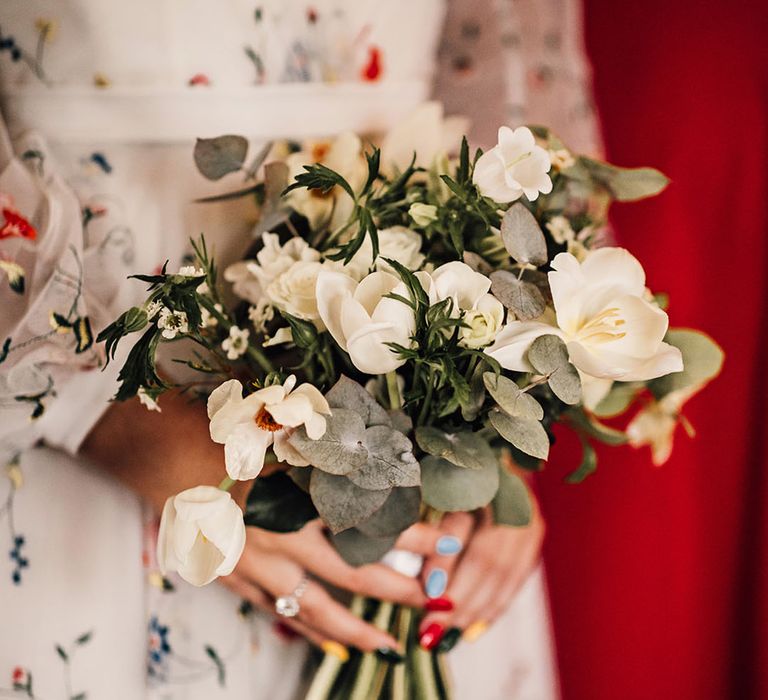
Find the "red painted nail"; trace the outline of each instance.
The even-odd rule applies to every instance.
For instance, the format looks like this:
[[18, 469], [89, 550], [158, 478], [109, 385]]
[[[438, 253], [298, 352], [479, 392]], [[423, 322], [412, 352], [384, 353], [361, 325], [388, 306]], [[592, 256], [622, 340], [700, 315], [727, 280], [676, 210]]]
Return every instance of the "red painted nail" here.
[[432, 650], [441, 640], [445, 632], [444, 626], [438, 623], [431, 623], [421, 634], [419, 640], [420, 646], [426, 650]]
[[451, 612], [454, 608], [454, 604], [451, 598], [444, 596], [442, 597], [432, 598], [427, 601], [425, 605], [425, 610], [432, 612]]

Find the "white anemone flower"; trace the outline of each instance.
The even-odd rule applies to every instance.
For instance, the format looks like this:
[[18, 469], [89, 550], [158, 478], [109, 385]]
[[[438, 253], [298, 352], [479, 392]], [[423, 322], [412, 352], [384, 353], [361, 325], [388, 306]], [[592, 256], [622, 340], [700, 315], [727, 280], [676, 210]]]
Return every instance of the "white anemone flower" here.
[[242, 384], [234, 379], [224, 382], [211, 393], [207, 404], [211, 438], [214, 442], [225, 445], [225, 460], [227, 473], [233, 480], [248, 480], [256, 477], [263, 467], [267, 451], [271, 446], [277, 459], [295, 466], [306, 466], [310, 464], [287, 442], [294, 428], [304, 425], [309, 439], [319, 439], [326, 432], [326, 416], [331, 412], [328, 403], [316, 387], [306, 383], [296, 386], [296, 376], [291, 374], [282, 385], [276, 384], [258, 390], [244, 398]]
[[177, 572], [186, 581], [196, 586], [206, 585], [217, 577], [230, 574], [239, 560], [245, 544], [246, 533], [242, 511], [227, 492], [211, 486], [198, 486], [179, 493], [166, 501], [161, 518], [157, 544], [157, 560], [162, 573]]
[[525, 356], [532, 342], [541, 335], [556, 334], [565, 341], [571, 361], [579, 371], [592, 377], [622, 381], [644, 381], [682, 370], [683, 364], [680, 350], [662, 341], [668, 329], [668, 318], [665, 312], [645, 299], [645, 273], [638, 260], [622, 248], [606, 247], [592, 252], [582, 263], [569, 253], [559, 253], [552, 262], [553, 271], [548, 275], [556, 316], [554, 325], [543, 321], [513, 321], [507, 324], [486, 352], [507, 369], [518, 371], [534, 371]]
[[524, 194], [530, 202], [538, 198], [539, 193], [546, 194], [552, 192], [552, 182], [548, 174], [551, 167], [549, 152], [537, 145], [532, 132], [526, 126], [513, 129], [502, 125], [498, 132], [498, 144], [480, 157], [476, 164], [473, 176], [473, 181], [483, 195], [499, 203], [515, 202]]

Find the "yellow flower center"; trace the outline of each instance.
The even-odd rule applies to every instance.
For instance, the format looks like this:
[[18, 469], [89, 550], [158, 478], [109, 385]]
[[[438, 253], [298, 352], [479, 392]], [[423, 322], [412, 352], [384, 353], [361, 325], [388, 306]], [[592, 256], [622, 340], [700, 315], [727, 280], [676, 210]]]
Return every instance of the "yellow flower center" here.
[[621, 317], [619, 308], [612, 307], [604, 310], [600, 313], [582, 323], [579, 327], [576, 334], [580, 341], [586, 341], [592, 343], [602, 343], [621, 339], [626, 336], [625, 332], [617, 330], [627, 322]]
[[262, 407], [256, 415], [254, 421], [258, 428], [270, 432], [275, 432], [282, 429], [283, 425], [278, 423], [266, 409], [265, 407]]

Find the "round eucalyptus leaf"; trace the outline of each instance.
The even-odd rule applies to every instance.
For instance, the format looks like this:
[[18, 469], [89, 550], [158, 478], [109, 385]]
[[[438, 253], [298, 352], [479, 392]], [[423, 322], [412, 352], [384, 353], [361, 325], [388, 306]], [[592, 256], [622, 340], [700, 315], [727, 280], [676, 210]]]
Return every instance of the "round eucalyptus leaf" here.
[[546, 300], [537, 286], [529, 282], [520, 280], [512, 273], [506, 270], [497, 270], [490, 275], [491, 283], [491, 292], [505, 307], [512, 310], [519, 320], [531, 320], [539, 317], [546, 310]]
[[497, 375], [493, 372], [484, 372], [483, 381], [488, 392], [502, 409], [510, 415], [541, 420], [544, 416], [543, 409], [536, 399], [526, 392], [522, 391], [514, 381], [502, 375]]
[[293, 482], [285, 472], [276, 472], [268, 476], [255, 479], [247, 498], [244, 516], [244, 521], [247, 526], [253, 526], [274, 532], [292, 532], [300, 530], [307, 522], [316, 518], [318, 514], [309, 495]]
[[368, 458], [368, 451], [365, 445], [365, 427], [362, 419], [356, 412], [345, 409], [333, 409], [332, 414], [326, 418], [326, 433], [316, 441], [308, 437], [303, 426], [297, 429], [289, 439], [290, 444], [317, 469], [333, 474], [340, 475], [348, 474], [364, 465]]
[[480, 469], [467, 469], [459, 467], [444, 459], [430, 455], [422, 460], [422, 498], [424, 502], [438, 510], [449, 512], [473, 510], [487, 505], [493, 498], [499, 486], [499, 473], [496, 461], [488, 462]]
[[396, 536], [386, 537], [371, 537], [357, 529], [353, 528], [330, 536], [330, 540], [342, 558], [349, 564], [356, 567], [377, 562], [392, 548], [397, 538]]
[[374, 398], [367, 390], [358, 383], [343, 374], [333, 387], [326, 393], [325, 397], [332, 409], [345, 409], [353, 411], [361, 417], [366, 427], [374, 425], [391, 425], [392, 421], [388, 413]]
[[684, 368], [682, 372], [673, 373], [649, 382], [649, 388], [658, 399], [673, 391], [684, 389], [698, 385], [702, 385], [716, 376], [720, 372], [724, 358], [724, 352], [715, 341], [704, 333], [689, 329], [671, 329], [665, 338], [666, 342], [680, 349], [682, 355]]
[[495, 462], [495, 455], [488, 442], [479, 435], [470, 431], [464, 431], [453, 433], [447, 433], [437, 428], [429, 426], [421, 426], [415, 430], [415, 436], [418, 446], [428, 454], [443, 458], [460, 467], [475, 470], [481, 469], [489, 462]]
[[420, 466], [413, 452], [413, 444], [403, 433], [383, 425], [376, 425], [365, 429], [365, 442], [368, 452], [367, 461], [358, 469], [346, 475], [351, 481], [362, 488], [375, 490], [386, 489], [396, 486], [411, 487], [420, 485]]
[[532, 213], [522, 204], [518, 202], [510, 207], [504, 214], [501, 224], [501, 234], [504, 245], [512, 258], [522, 264], [532, 264], [539, 267], [548, 261], [546, 240], [538, 223]]
[[548, 435], [540, 422], [534, 419], [511, 416], [503, 412], [494, 410], [490, 412], [489, 417], [490, 423], [497, 431], [501, 437], [526, 454], [541, 459], [547, 459], [550, 445]]
[[529, 525], [531, 517], [531, 502], [528, 488], [522, 479], [517, 475], [510, 472], [500, 464], [499, 466], [500, 480], [499, 488], [492, 502], [494, 517], [497, 524], [519, 527]]
[[366, 520], [384, 504], [389, 495], [389, 490], [368, 490], [360, 488], [345, 477], [333, 475], [314, 468], [310, 483], [310, 494], [315, 507], [323, 520], [332, 532], [337, 533], [356, 526]]
[[241, 169], [243, 165], [248, 149], [248, 141], [244, 137], [236, 135], [227, 135], [209, 139], [199, 138], [194, 146], [194, 161], [201, 174], [209, 180], [218, 180], [230, 173]]
[[421, 500], [421, 492], [419, 488], [413, 487], [406, 488], [393, 488], [386, 502], [368, 519], [358, 525], [357, 529], [371, 537], [383, 537], [396, 536], [418, 521], [420, 512]]
[[570, 405], [575, 405], [580, 403], [582, 399], [581, 381], [577, 369], [570, 363], [568, 351], [562, 339], [555, 335], [544, 335], [534, 340], [529, 349], [527, 355], [528, 360], [537, 372], [543, 375], [548, 375], [548, 383], [553, 393], [563, 402]]

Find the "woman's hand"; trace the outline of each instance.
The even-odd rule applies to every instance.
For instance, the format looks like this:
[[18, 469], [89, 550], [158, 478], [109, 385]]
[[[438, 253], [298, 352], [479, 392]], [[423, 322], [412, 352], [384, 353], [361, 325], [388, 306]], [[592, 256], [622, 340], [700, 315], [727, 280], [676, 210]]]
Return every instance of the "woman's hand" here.
[[278, 597], [292, 594], [307, 572], [322, 582], [310, 580], [299, 600], [300, 610], [295, 618], [281, 618], [286, 624], [320, 647], [330, 640], [368, 652], [380, 649], [399, 650], [399, 644], [392, 636], [359, 619], [344, 606], [333, 599], [321, 583], [325, 583], [359, 594], [421, 608], [427, 600], [419, 581], [401, 574], [382, 564], [376, 564], [354, 567], [346, 563], [327, 540], [320, 521], [312, 521], [297, 533], [279, 534], [249, 527], [244, 553], [233, 573], [219, 581], [237, 594], [268, 613], [275, 614], [274, 600]]

